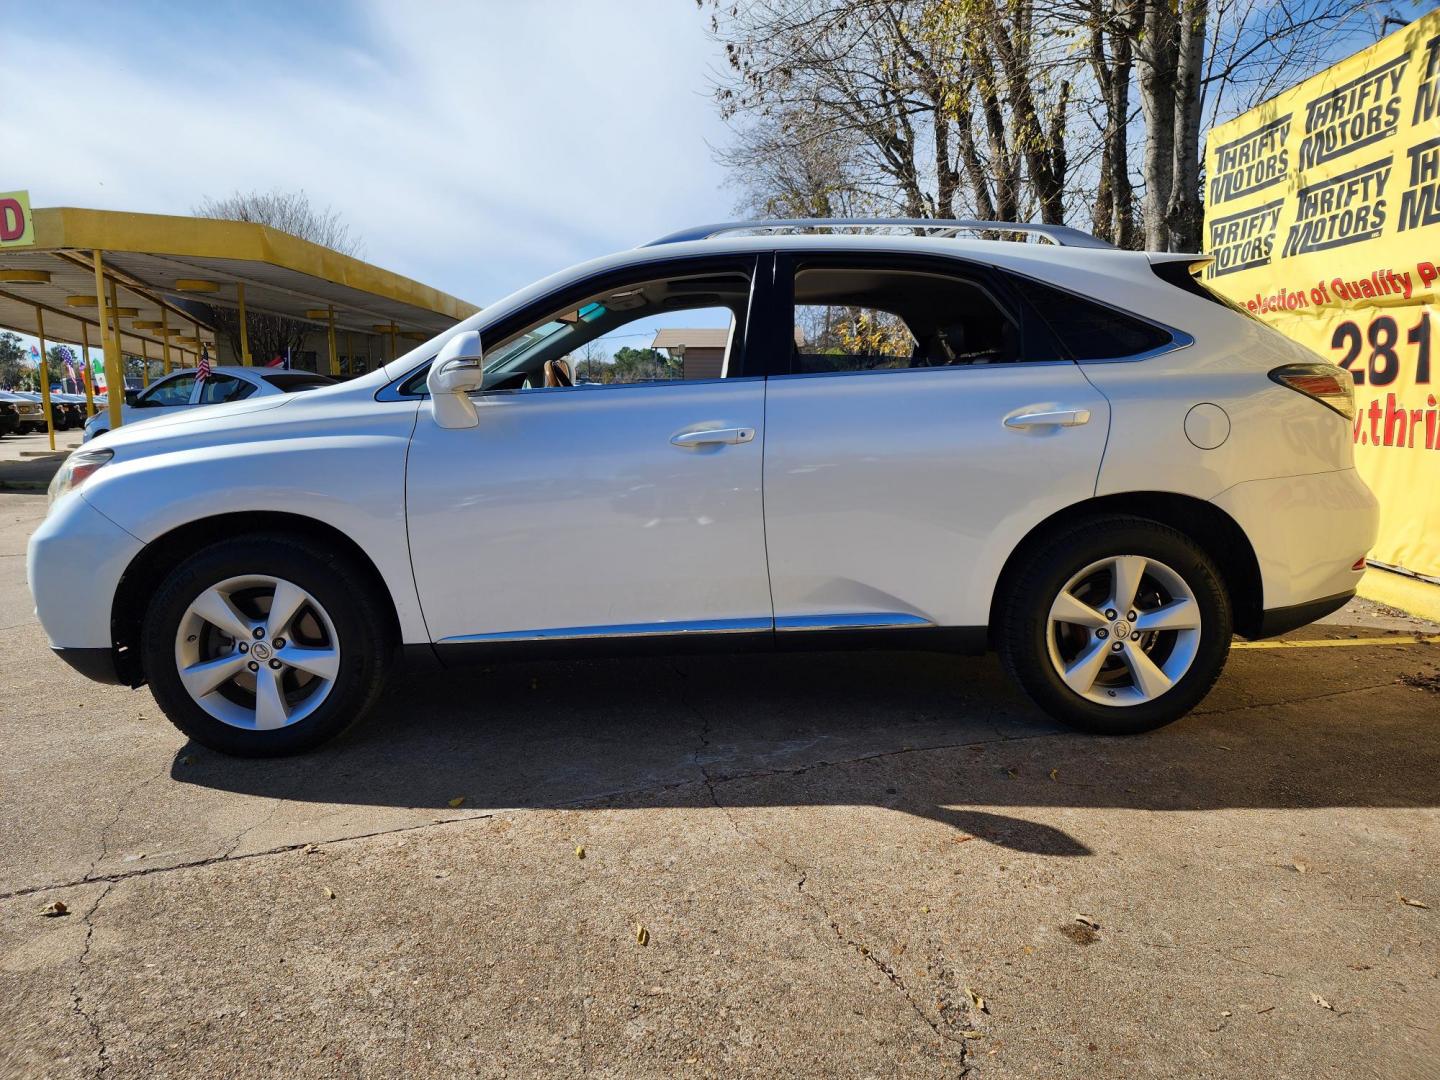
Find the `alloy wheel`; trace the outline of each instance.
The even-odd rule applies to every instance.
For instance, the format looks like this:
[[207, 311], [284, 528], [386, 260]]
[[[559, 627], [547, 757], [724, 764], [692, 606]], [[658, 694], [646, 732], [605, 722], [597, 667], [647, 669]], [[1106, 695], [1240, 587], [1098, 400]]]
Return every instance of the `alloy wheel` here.
[[1113, 706], [1130, 706], [1152, 701], [1169, 691], [1189, 670], [1198, 651], [1202, 623], [1200, 606], [1192, 589], [1178, 573], [1161, 561], [1141, 555], [1115, 555], [1090, 564], [1071, 577], [1052, 602], [1048, 617], [1047, 638], [1050, 661], [1064, 683], [1075, 693], [1092, 702]]
[[248, 730], [273, 730], [294, 725], [312, 714], [331, 693], [340, 668], [340, 642], [332, 620], [314, 596], [288, 580], [265, 575], [249, 575], [225, 580], [204, 590], [188, 606], [176, 629], [175, 658], [181, 683], [198, 706], [225, 724]]

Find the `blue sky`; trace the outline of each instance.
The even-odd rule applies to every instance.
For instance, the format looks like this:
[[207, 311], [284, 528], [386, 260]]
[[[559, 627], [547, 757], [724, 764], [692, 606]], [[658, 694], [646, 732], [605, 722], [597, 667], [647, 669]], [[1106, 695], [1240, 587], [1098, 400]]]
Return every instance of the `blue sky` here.
[[683, 225], [727, 217], [734, 198], [708, 148], [725, 137], [708, 94], [709, 73], [723, 62], [692, 0], [352, 3], [68, 3], [6, 5], [0, 100], [8, 102], [0, 190], [28, 189], [36, 206], [65, 205], [185, 214], [204, 197], [239, 190], [304, 189], [315, 202], [338, 209], [365, 243], [364, 258], [482, 305], [562, 266], [647, 240]]

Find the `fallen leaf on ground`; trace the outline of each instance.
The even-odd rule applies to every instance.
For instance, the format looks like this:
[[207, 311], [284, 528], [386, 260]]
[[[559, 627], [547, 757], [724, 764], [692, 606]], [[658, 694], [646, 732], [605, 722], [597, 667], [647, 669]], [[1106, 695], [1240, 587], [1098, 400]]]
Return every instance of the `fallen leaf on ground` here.
[[1058, 781], [1058, 768], [1052, 768], [1049, 773], [1049, 778], [1053, 781]]
[[332, 900], [336, 898], [336, 894], [331, 887], [325, 886], [324, 891], [326, 898]]
[[1423, 902], [1409, 898], [1397, 892], [1395, 895], [1397, 900], [1404, 905], [1420, 909], [1429, 910], [1429, 905]]
[[985, 999], [970, 987], [966, 987], [966, 992], [973, 1008], [979, 1011], [988, 1013], [988, 1006]]
[[1295, 860], [1292, 864], [1293, 868], [1299, 873], [1303, 874], [1308, 873], [1310, 866], [1308, 863], [1302, 860]]
[[973, 836], [962, 836], [964, 837], [955, 838], [954, 840], [955, 844], [968, 842], [976, 838]]
[[577, 846], [575, 849], [575, 854], [577, 858], [582, 859], [586, 858], [586, 852], [584, 846]]
[[46, 917], [57, 917], [67, 915], [69, 911], [68, 907], [63, 901], [57, 900], [46, 905], [39, 910], [40, 915]]
[[649, 937], [649, 931], [642, 925], [637, 923], [635, 933], [635, 939], [637, 943], [642, 946], [648, 945]]
[[465, 796], [458, 796], [448, 801], [448, 806], [452, 808], [459, 808], [465, 801]]
[[975, 1030], [966, 1030], [961, 1033], [963, 1039], [970, 1040], [978, 1040], [984, 1037], [983, 1033]]
[[1074, 917], [1076, 922], [1096, 930], [1101, 928], [1100, 924], [1090, 915], [1082, 913], [1077, 913]]
[[303, 854], [312, 854], [319, 850], [314, 843], [308, 843], [301, 850]]
[[1006, 769], [1006, 773], [1012, 778], [1018, 778], [1018, 768], [1014, 767], [1010, 767]]
[[1335, 1011], [1334, 1006], [1324, 998], [1318, 994], [1311, 992], [1310, 997], [1314, 1004], [1326, 1010]]

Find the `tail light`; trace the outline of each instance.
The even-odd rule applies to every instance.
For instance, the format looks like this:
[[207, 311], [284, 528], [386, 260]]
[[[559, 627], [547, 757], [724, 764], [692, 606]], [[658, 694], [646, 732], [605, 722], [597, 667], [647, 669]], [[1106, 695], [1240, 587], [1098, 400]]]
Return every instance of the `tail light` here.
[[1301, 363], [1282, 366], [1269, 372], [1269, 377], [1275, 382], [1298, 392], [1334, 410], [1348, 420], [1353, 420], [1355, 414], [1353, 379], [1349, 371], [1334, 365], [1319, 363]]

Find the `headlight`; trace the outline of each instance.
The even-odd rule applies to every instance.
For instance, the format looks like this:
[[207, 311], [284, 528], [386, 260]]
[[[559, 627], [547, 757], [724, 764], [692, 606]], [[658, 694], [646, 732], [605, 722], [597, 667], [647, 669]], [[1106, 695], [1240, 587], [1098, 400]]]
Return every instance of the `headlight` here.
[[113, 458], [115, 452], [108, 448], [79, 449], [68, 456], [50, 483], [48, 491], [48, 499], [52, 503], [69, 491], [77, 488], [90, 476]]

